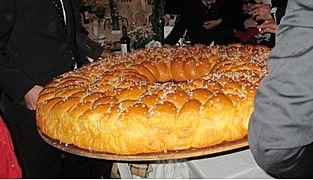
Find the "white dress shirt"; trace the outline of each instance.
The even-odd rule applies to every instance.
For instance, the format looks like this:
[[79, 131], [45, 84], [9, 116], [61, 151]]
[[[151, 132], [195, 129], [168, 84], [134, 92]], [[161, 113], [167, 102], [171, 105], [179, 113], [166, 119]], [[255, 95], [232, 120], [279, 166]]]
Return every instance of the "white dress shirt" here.
[[63, 0], [60, 0], [60, 1], [62, 5], [62, 7], [64, 19], [65, 26], [66, 24], [66, 15], [64, 7]]

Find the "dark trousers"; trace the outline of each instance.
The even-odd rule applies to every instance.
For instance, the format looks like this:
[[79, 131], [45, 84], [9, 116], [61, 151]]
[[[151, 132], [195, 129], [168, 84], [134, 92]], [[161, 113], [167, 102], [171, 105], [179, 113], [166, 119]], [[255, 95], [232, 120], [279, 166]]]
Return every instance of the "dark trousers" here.
[[276, 178], [293, 179], [301, 179], [299, 178], [312, 179], [313, 177], [313, 143], [310, 143], [312, 144], [306, 146], [302, 157], [300, 158], [302, 159], [297, 166], [294, 167], [291, 171], [281, 174], [272, 174], [270, 175]]
[[23, 172], [23, 178], [96, 178], [110, 178], [110, 175], [113, 162], [104, 160], [88, 158], [64, 152], [48, 144], [42, 139], [38, 133], [35, 117], [35, 111], [29, 111], [25, 106], [19, 105], [17, 106], [6, 106], [7, 108], [4, 115], [12, 137], [17, 157]]

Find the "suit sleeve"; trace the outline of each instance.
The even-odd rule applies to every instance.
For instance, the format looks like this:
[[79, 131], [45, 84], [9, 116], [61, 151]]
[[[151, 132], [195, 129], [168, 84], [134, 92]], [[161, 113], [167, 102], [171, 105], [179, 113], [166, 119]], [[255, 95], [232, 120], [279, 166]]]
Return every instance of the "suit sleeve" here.
[[313, 45], [312, 41], [308, 41], [313, 35], [313, 23], [311, 19], [313, 15], [312, 9], [313, 5], [310, 1], [298, 0], [288, 1], [286, 14], [277, 30], [277, 42], [275, 46], [272, 50], [268, 59], [268, 75], [262, 80], [255, 97], [254, 106], [254, 111], [249, 123], [249, 145], [252, 153], [260, 167], [272, 174], [281, 174], [289, 171], [300, 163], [305, 146], [312, 143], [313, 139], [313, 100], [312, 96], [313, 84], [313, 63], [312, 59], [313, 55]]
[[77, 32], [76, 37], [77, 44], [80, 52], [82, 55], [87, 56], [93, 59], [95, 59], [99, 58], [104, 50], [104, 46], [103, 48], [101, 45], [94, 41], [90, 39], [87, 35], [82, 32]]
[[[13, 65], [8, 56], [4, 54], [4, 49], [8, 49], [6, 46], [11, 34], [12, 29], [14, 25], [16, 17], [16, 11], [14, 1], [10, 0], [1, 0], [0, 3], [0, 87], [13, 101], [13, 103], [17, 103], [21, 101], [26, 93], [32, 88], [34, 84], [31, 80], [26, 78], [21, 70], [15, 65]], [[9, 49], [10, 51], [14, 52], [14, 49]]]
[[182, 36], [187, 28], [186, 24], [187, 20], [187, 17], [184, 13], [177, 21], [169, 35], [168, 35], [164, 41], [164, 44], [175, 45]]

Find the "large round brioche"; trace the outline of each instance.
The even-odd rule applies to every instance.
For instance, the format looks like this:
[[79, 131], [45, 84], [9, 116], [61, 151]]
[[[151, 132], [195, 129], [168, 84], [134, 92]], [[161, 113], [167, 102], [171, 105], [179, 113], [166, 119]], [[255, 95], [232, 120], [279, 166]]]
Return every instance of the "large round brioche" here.
[[63, 143], [76, 145], [81, 148], [97, 151], [125, 155], [207, 147], [227, 141], [234, 141], [242, 138], [247, 135], [247, 127], [250, 116], [253, 111], [253, 101], [256, 90], [260, 81], [267, 73], [266, 59], [269, 52], [268, 48], [257, 46], [236, 44], [228, 46], [217, 46], [209, 47], [200, 45], [180, 47], [162, 48], [146, 50], [139, 50], [133, 53], [109, 58], [91, 63], [77, 70], [66, 73], [56, 78], [43, 89], [37, 103], [37, 123], [40, 131], [46, 135]]

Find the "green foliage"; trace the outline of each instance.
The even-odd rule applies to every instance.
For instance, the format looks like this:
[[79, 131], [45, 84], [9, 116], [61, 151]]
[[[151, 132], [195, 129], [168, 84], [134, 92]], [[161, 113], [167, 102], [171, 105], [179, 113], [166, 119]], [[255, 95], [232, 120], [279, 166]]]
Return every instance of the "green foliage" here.
[[134, 30], [129, 32], [129, 34], [128, 34], [131, 41], [130, 45], [133, 49], [144, 48], [145, 48], [145, 45], [149, 43], [149, 42], [153, 40], [154, 35], [153, 31], [149, 28], [143, 27], [136, 27]]

